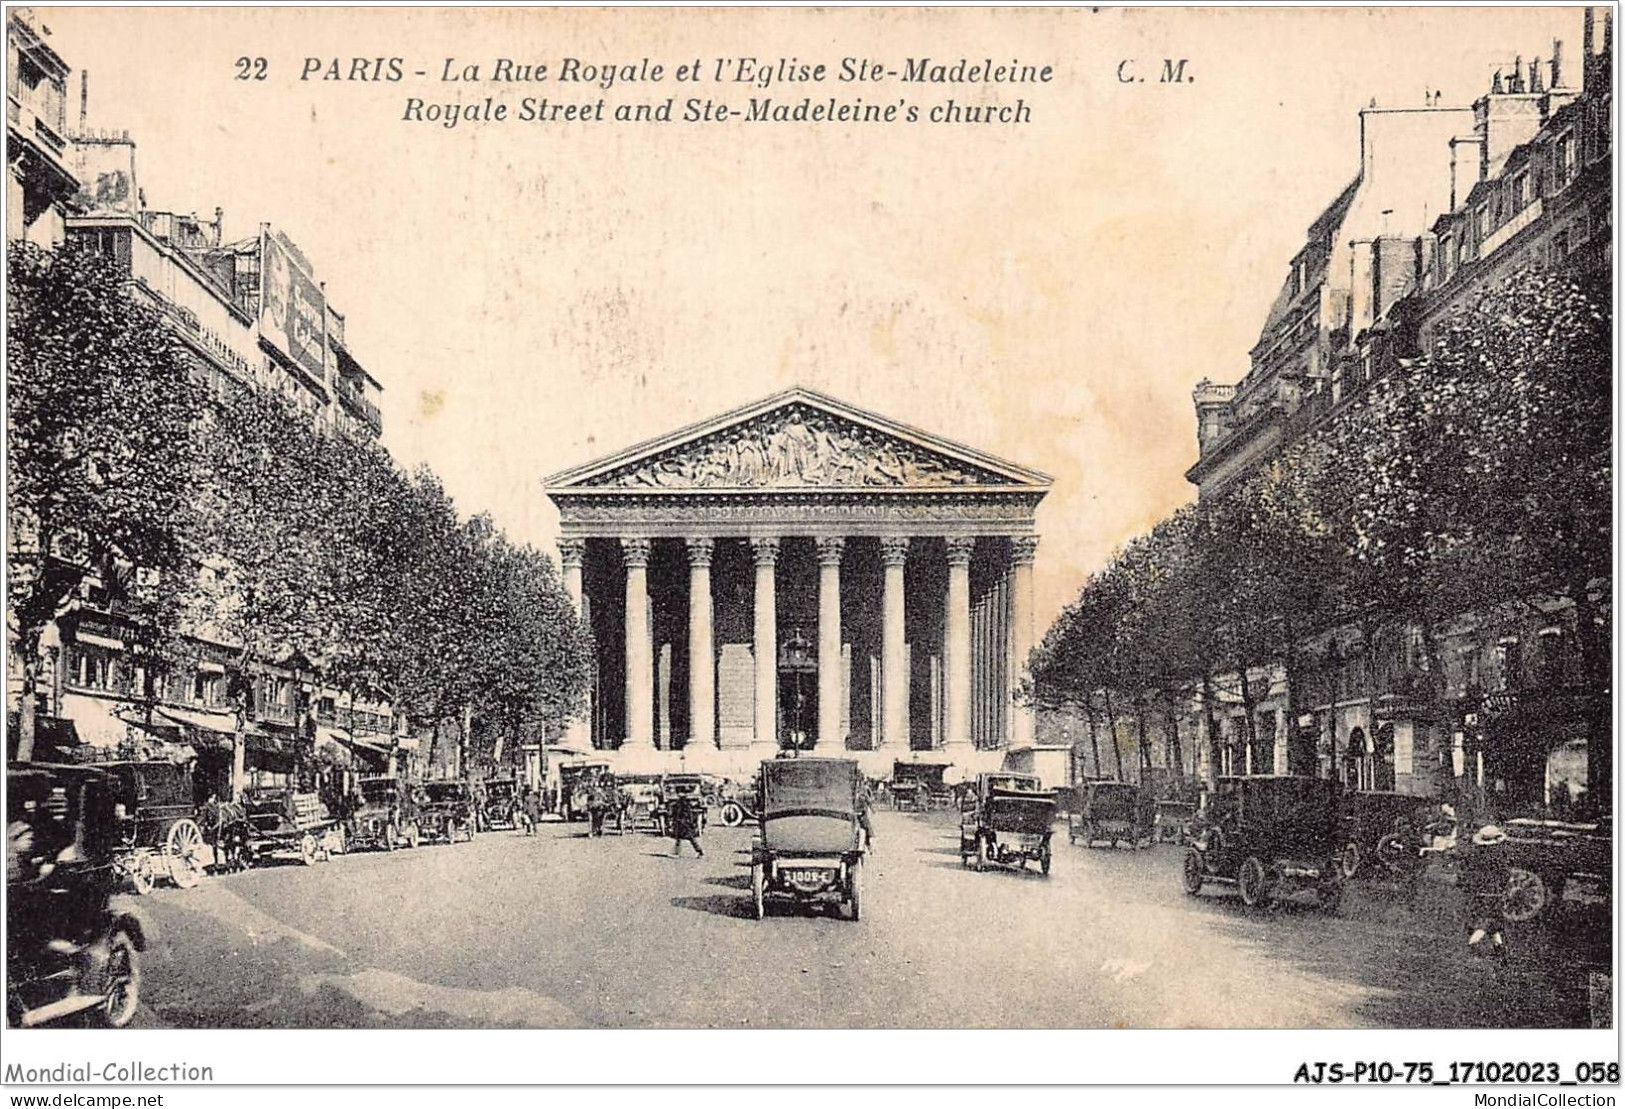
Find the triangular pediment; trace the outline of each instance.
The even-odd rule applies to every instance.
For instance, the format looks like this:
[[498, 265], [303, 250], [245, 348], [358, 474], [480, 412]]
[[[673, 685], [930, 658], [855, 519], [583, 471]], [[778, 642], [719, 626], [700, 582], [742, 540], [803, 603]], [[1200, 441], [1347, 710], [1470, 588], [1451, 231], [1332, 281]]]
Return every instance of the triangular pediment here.
[[804, 389], [795, 389], [549, 478], [546, 484], [552, 492], [605, 489], [694, 491], [772, 489], [862, 490], [1007, 487], [1013, 489], [1046, 488], [1049, 477]]

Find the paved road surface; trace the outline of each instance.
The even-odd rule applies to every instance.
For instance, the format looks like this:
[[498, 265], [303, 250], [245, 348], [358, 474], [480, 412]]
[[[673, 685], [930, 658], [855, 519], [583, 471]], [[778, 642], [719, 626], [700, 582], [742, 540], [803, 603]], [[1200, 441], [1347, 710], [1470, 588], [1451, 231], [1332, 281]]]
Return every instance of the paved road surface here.
[[470, 843], [345, 856], [308, 868], [291, 864], [212, 878], [191, 891], [163, 889], [141, 901], [159, 936], [147, 961], [145, 1025], [197, 1027], [799, 1027], [1235, 1027], [1311, 1027], [1584, 1024], [1587, 1004], [1572, 938], [1515, 934], [1516, 956], [1507, 967], [1463, 955], [1447, 888], [1429, 885], [1409, 908], [1391, 890], [1360, 882], [1335, 918], [1306, 903], [1248, 912], [1226, 891], [1190, 899], [1179, 888], [1179, 848], [1088, 850], [1059, 841], [1053, 876], [962, 869], [954, 817], [880, 813], [866, 876], [864, 921], [796, 912], [750, 919], [747, 830], [710, 829], [704, 858], [670, 856], [670, 842], [649, 835], [587, 839], [582, 825], [544, 824], [535, 838], [494, 831]]

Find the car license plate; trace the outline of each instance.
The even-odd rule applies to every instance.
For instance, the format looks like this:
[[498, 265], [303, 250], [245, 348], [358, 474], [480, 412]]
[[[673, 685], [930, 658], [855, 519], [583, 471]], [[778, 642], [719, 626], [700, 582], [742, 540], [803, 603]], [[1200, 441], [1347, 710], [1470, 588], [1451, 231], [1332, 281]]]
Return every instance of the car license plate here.
[[823, 869], [790, 869], [785, 872], [785, 880], [792, 885], [804, 889], [818, 889], [828, 884], [832, 873]]

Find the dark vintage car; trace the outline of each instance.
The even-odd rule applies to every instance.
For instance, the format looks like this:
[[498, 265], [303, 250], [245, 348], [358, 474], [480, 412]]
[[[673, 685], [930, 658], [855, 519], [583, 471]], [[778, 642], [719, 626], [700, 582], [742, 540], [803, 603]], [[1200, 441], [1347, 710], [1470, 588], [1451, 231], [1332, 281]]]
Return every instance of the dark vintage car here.
[[483, 827], [490, 829], [514, 829], [517, 825], [520, 785], [518, 778], [511, 777], [487, 779], [484, 783]]
[[952, 763], [933, 763], [909, 761], [895, 761], [888, 791], [895, 810], [921, 812], [945, 806], [951, 802], [953, 791], [945, 782], [945, 772], [951, 767]]
[[762, 919], [771, 900], [843, 904], [852, 921], [862, 919], [862, 866], [867, 844], [861, 823], [862, 778], [855, 760], [806, 757], [770, 760], [762, 763], [760, 833], [752, 842], [751, 882], [755, 918]]
[[1394, 875], [1405, 869], [1415, 853], [1411, 846], [1419, 843], [1424, 830], [1437, 812], [1438, 802], [1432, 799], [1389, 791], [1348, 791], [1341, 796], [1341, 810], [1344, 841], [1340, 855], [1340, 863], [1345, 879], [1364, 874], [1383, 873]]
[[1154, 832], [1155, 808], [1137, 785], [1113, 780], [1091, 780], [1077, 787], [1075, 807], [1068, 817], [1068, 833], [1070, 842], [1092, 847], [1099, 842], [1105, 842], [1115, 849], [1121, 842], [1137, 847], [1151, 839]]
[[120, 865], [136, 893], [146, 894], [161, 879], [168, 879], [180, 888], [192, 888], [204, 877], [209, 855], [197, 817], [191, 764], [159, 760], [110, 762], [97, 765], [109, 776], [114, 790]]
[[1529, 818], [1513, 818], [1500, 825], [1507, 834], [1508, 881], [1502, 900], [1502, 916], [1516, 924], [1531, 921], [1560, 907], [1592, 911], [1611, 918], [1612, 846], [1611, 822], [1581, 823]]
[[358, 782], [359, 802], [348, 823], [348, 845], [350, 849], [379, 849], [392, 851], [402, 847], [416, 847], [421, 839], [412, 790], [407, 784], [392, 776], [362, 777]]
[[707, 791], [705, 783], [701, 776], [696, 774], [667, 774], [662, 777], [660, 785], [660, 807], [657, 817], [662, 831], [664, 830], [665, 812], [677, 799], [688, 799], [696, 804], [700, 830], [703, 834], [707, 819]]
[[1235, 885], [1244, 904], [1252, 908], [1278, 896], [1305, 890], [1314, 890], [1323, 909], [1335, 911], [1343, 893], [1340, 854], [1343, 845], [1338, 783], [1329, 780], [1289, 776], [1219, 777], [1214, 790], [1205, 796], [1185, 859], [1182, 883], [1187, 893], [1197, 895], [1208, 882]]
[[424, 841], [449, 843], [473, 840], [475, 832], [475, 801], [469, 785], [461, 780], [426, 781], [419, 786], [417, 800], [417, 825], [421, 837]]
[[961, 813], [960, 850], [962, 865], [984, 869], [991, 863], [1024, 867], [1030, 861], [1036, 862], [1044, 875], [1049, 874], [1052, 860], [1051, 836], [1057, 805], [1055, 792], [1044, 789], [1036, 776], [1010, 773], [984, 774], [977, 776], [974, 794], [967, 795], [967, 808]]
[[147, 945], [140, 918], [116, 896], [123, 879], [116, 857], [123, 849], [116, 810], [116, 781], [105, 772], [92, 767], [15, 763], [7, 769], [7, 1021], [11, 1027], [30, 1027], [72, 1019], [121, 1028], [133, 1018], [140, 1002], [141, 953]]

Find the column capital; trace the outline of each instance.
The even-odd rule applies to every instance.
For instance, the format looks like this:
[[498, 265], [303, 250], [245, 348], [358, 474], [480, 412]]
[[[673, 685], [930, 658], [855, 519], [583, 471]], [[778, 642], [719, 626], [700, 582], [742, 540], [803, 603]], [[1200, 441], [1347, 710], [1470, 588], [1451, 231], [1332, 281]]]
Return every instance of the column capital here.
[[750, 540], [756, 567], [775, 566], [777, 561], [780, 547], [780, 540], [776, 538], [758, 537]]
[[945, 540], [947, 559], [950, 566], [969, 566], [975, 545], [975, 536], [952, 536]]
[[879, 540], [883, 565], [894, 567], [905, 565], [911, 541], [909, 537], [903, 536], [884, 536]]
[[1039, 539], [1038, 535], [1018, 535], [1010, 537], [1010, 560], [1012, 564], [1021, 565], [1031, 565], [1034, 561]]
[[652, 540], [647, 537], [624, 537], [620, 540], [623, 562], [627, 568], [647, 568], [652, 546]]
[[842, 558], [846, 541], [843, 537], [835, 536], [826, 536], [817, 538], [817, 559], [820, 566], [839, 566]]
[[566, 537], [559, 540], [557, 546], [559, 552], [561, 567], [581, 567], [584, 558], [586, 539], [578, 537]]
[[707, 567], [711, 565], [714, 553], [715, 541], [709, 537], [690, 537], [685, 540], [688, 560], [691, 567]]

